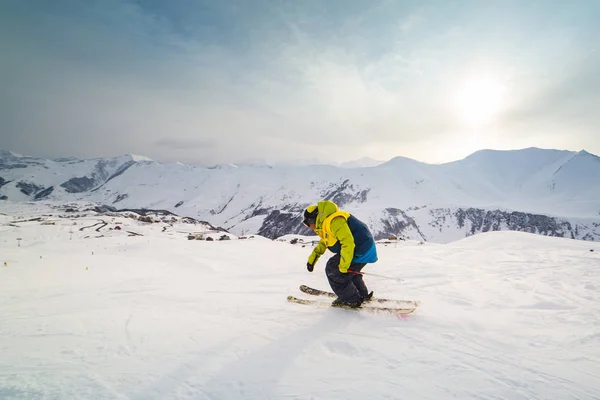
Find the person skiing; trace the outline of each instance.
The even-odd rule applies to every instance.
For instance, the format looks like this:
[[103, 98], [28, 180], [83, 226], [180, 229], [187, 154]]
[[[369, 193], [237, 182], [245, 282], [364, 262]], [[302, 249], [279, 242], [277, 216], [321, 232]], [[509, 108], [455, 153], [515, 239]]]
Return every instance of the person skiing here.
[[328, 261], [325, 268], [327, 277], [332, 290], [339, 297], [331, 304], [335, 306], [347, 306], [353, 308], [359, 308], [363, 302], [372, 299], [373, 292], [369, 292], [363, 279], [363, 275], [358, 273], [367, 263], [373, 263], [377, 261], [376, 245], [373, 236], [366, 225], [348, 212], [341, 211], [335, 203], [329, 200], [324, 200], [315, 205], [310, 205], [305, 209], [303, 221], [304, 225], [312, 229], [321, 239], [308, 258], [307, 269], [311, 273], [320, 256], [324, 254], [327, 248], [335, 254]]

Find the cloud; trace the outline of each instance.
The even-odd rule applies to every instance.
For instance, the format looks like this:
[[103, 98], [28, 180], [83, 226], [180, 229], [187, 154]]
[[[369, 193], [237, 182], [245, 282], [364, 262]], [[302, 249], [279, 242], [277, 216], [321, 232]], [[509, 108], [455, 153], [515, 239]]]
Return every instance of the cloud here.
[[175, 150], [194, 149], [212, 149], [216, 147], [215, 142], [210, 140], [206, 140], [175, 138], [167, 138], [163, 139], [159, 139], [156, 143], [157, 146]]
[[[157, 160], [213, 163], [268, 159], [275, 162], [301, 158], [338, 162], [367, 156], [382, 159], [400, 155], [436, 162], [464, 156], [474, 145], [508, 147], [524, 143], [541, 147], [566, 146], [600, 152], [600, 145], [591, 132], [599, 125], [592, 108], [597, 103], [599, 58], [592, 50], [599, 38], [595, 20], [600, 12], [581, 3], [565, 4], [552, 11], [538, 3], [494, 5], [475, 3], [459, 8], [444, 2], [426, 4], [388, 1], [300, 2], [124, 1], [110, 0], [81, 3], [56, 1], [37, 8], [23, 1], [0, 4], [0, 44], [4, 50], [0, 73], [0, 147], [47, 158], [70, 155], [92, 157], [132, 153], [143, 154]], [[508, 87], [504, 108], [492, 124], [475, 132], [458, 118], [451, 104], [465, 75], [482, 70], [495, 72]], [[578, 133], [565, 140], [566, 132]]]

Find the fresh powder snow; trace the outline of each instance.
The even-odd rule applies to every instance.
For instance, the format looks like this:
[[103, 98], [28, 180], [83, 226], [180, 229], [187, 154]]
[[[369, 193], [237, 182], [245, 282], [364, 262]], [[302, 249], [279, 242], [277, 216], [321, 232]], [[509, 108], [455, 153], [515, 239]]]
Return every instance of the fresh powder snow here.
[[[287, 303], [287, 295], [311, 298], [297, 290], [300, 284], [328, 290], [324, 256], [311, 274], [304, 268], [314, 238], [290, 236], [274, 241], [257, 236], [209, 241], [187, 239], [200, 227], [179, 221], [148, 223], [124, 217], [96, 215], [90, 212], [65, 213], [36, 203], [4, 203], [0, 209], [0, 399], [402, 399], [600, 399], [600, 244], [514, 232], [485, 233], [447, 244], [389, 240], [378, 243], [379, 261], [366, 267], [364, 272], [403, 278], [402, 282], [366, 276], [367, 285], [380, 297], [417, 300], [422, 303], [415, 313], [405, 317]], [[203, 232], [217, 239], [221, 232]]]

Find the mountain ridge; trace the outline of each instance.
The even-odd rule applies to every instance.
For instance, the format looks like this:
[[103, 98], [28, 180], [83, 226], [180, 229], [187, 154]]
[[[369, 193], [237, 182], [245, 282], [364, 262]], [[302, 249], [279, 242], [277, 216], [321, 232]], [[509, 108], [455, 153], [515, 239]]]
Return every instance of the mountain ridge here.
[[445, 242], [486, 230], [521, 230], [575, 238], [600, 239], [600, 232], [594, 224], [600, 215], [600, 158], [584, 150], [579, 152], [530, 148], [521, 150], [481, 150], [461, 160], [442, 164], [429, 164], [399, 156], [377, 166], [354, 168], [320, 165], [294, 167], [225, 165], [215, 168], [172, 163], [166, 164], [130, 154], [117, 157], [88, 159], [66, 158], [47, 160], [23, 156], [15, 157], [15, 153], [0, 151], [0, 198], [12, 201], [41, 200], [59, 202], [80, 200], [132, 208], [158, 208], [189, 215], [238, 232], [258, 233], [270, 237], [290, 233], [308, 233], [300, 223], [300, 215], [304, 207], [321, 199], [330, 199], [365, 220], [378, 237], [392, 236]]
[[[164, 162], [158, 161], [144, 155], [132, 153], [126, 153], [114, 156], [85, 158], [72, 156], [60, 157], [54, 159], [50, 159], [20, 154], [10, 150], [4, 150], [0, 149], [0, 162], [5, 158], [23, 158], [50, 161], [61, 162], [77, 160], [78, 161], [86, 161], [114, 159], [121, 158], [129, 158], [135, 161], [146, 161], [155, 162], [163, 164], [179, 164], [201, 168], [210, 168], [222, 165], [232, 165], [240, 167], [285, 167], [292, 168], [322, 166], [331, 166], [339, 168], [372, 168], [389, 162], [398, 159], [403, 159], [422, 164], [440, 166], [460, 162], [481, 154], [503, 153], [504, 154], [529, 152], [527, 151], [557, 152], [575, 155], [579, 153], [592, 156], [600, 159], [600, 157], [583, 149], [578, 151], [551, 149], [535, 147], [527, 147], [529, 148], [507, 150], [497, 149], [480, 149], [461, 159], [439, 163], [430, 163], [403, 156], [395, 156], [387, 160], [376, 160], [369, 157], [362, 157], [358, 159], [338, 163], [326, 164], [315, 161], [300, 161], [289, 163], [274, 164], [265, 162], [252, 162], [248, 163], [226, 162], [220, 164], [210, 165], [199, 165], [182, 163], [178, 161], [170, 162]], [[378, 165], [372, 165], [352, 166], [356, 163], [376, 164]]]

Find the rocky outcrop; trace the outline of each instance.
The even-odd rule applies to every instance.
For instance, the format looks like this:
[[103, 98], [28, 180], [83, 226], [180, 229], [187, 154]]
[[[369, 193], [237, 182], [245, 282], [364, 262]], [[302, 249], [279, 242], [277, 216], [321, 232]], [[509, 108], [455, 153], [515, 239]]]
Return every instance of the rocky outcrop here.
[[96, 175], [102, 178], [103, 182], [101, 183], [102, 184], [91, 191], [96, 191], [105, 184], [115, 178], [121, 175], [128, 169], [135, 164], [135, 161], [129, 161], [123, 164], [111, 175], [107, 172], [107, 167], [113, 164], [115, 161], [101, 160], [96, 164]]
[[314, 232], [302, 224], [302, 210], [290, 211], [285, 211], [275, 210], [270, 212], [264, 220], [262, 225], [257, 234], [273, 239], [288, 234], [314, 235]]
[[[447, 230], [453, 230], [456, 239], [484, 232], [506, 230], [525, 232], [549, 236], [595, 241], [600, 240], [600, 222], [582, 223], [577, 223], [564, 219], [529, 213], [512, 211], [490, 210], [475, 208], [441, 209], [432, 209], [418, 217], [413, 214], [421, 209], [417, 207], [405, 210], [390, 208], [383, 210], [376, 227], [371, 230], [376, 240], [384, 239], [394, 236], [400, 239], [431, 240], [427, 236], [425, 228], [434, 228], [436, 232], [443, 233]], [[287, 234], [314, 235], [312, 231], [302, 225], [302, 209], [297, 207], [286, 210], [270, 210], [257, 234], [273, 239]], [[261, 209], [261, 214], [266, 210]]]
[[43, 199], [47, 197], [54, 191], [54, 187], [52, 186], [41, 191], [35, 195], [34, 199], [37, 200]]
[[30, 166], [30, 165], [22, 163], [7, 163], [1, 160], [0, 161], [0, 170], [4, 170], [22, 168], [26, 168]]
[[87, 191], [91, 189], [96, 185], [96, 180], [85, 176], [83, 177], [75, 177], [65, 182], [60, 185], [62, 187], [69, 193], [81, 193]]
[[338, 185], [332, 185], [323, 192], [321, 197], [326, 200], [330, 200], [337, 204], [341, 207], [352, 202], [361, 203], [366, 203], [370, 189], [364, 189], [362, 190], [357, 188], [347, 179]]
[[26, 194], [24, 195], [30, 196], [34, 194], [39, 192], [44, 189], [44, 187], [31, 183], [23, 181], [21, 181], [16, 184], [16, 187], [20, 189], [21, 193]]
[[455, 209], [430, 209], [425, 217], [421, 214], [419, 218], [410, 216], [413, 212], [394, 209], [387, 209], [382, 217], [381, 222], [382, 229], [377, 230], [374, 234], [376, 238], [383, 238], [387, 236], [410, 237], [414, 239], [425, 240], [430, 240], [423, 232], [425, 227], [433, 228], [440, 233], [450, 230], [469, 236], [484, 232], [509, 230], [558, 237], [587, 240], [600, 240], [600, 223], [573, 222], [566, 219], [537, 214], [514, 211], [490, 210], [475, 208], [459, 208]]
[[409, 230], [417, 232], [420, 237], [420, 240], [426, 240], [426, 238], [420, 230], [415, 220], [402, 210], [394, 208], [386, 208], [380, 220], [382, 227], [384, 228], [373, 233], [374, 237], [376, 240], [388, 238], [391, 236], [397, 236], [403, 239], [403, 233]]
[[34, 158], [20, 155], [13, 153], [9, 151], [0, 150], [0, 170], [21, 169], [36, 165], [44, 165], [44, 160]]
[[471, 227], [470, 231], [471, 235], [482, 232], [505, 230], [518, 231], [541, 234], [547, 236], [566, 237], [570, 237], [573, 231], [573, 227], [570, 222], [543, 215], [518, 212], [508, 212], [497, 210], [487, 210], [470, 208], [466, 209], [459, 209], [454, 213], [459, 227], [463, 228], [468, 221]]
[[12, 181], [8, 181], [1, 177], [0, 178], [0, 188], [5, 185], [9, 183], [10, 182]]
[[129, 197], [128, 194], [118, 194], [116, 198], [113, 202], [113, 204], [117, 203]]

